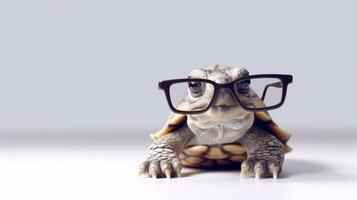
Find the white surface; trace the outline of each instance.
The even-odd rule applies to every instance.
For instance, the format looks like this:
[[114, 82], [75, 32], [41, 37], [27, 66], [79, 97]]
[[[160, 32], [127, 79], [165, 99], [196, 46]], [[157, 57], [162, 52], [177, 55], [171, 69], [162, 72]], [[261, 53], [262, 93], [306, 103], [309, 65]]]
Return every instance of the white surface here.
[[0, 143], [0, 200], [21, 200], [25, 199], [50, 200], [109, 199], [187, 199], [187, 197], [195, 197], [203, 199], [283, 199], [338, 199], [344, 197], [354, 198], [357, 194], [357, 161], [356, 157], [357, 149], [356, 145], [357, 140], [356, 131], [316, 131], [295, 131], [291, 141], [294, 151], [287, 155], [283, 173], [279, 180], [265, 179], [258, 181], [251, 178], [240, 180], [239, 171], [215, 171], [199, 172], [185, 169], [183, 178], [169, 180], [165, 179], [138, 178], [137, 173], [138, 164], [146, 157], [149, 140], [142, 140], [141, 132], [132, 132], [131, 138], [124, 138], [115, 132], [100, 132], [88, 134], [84, 133], [61, 134], [54, 137], [48, 137], [40, 134], [22, 137], [24, 133], [1, 134]]
[[[192, 68], [218, 63], [234, 65], [245, 65], [253, 73], [288, 73], [294, 75], [294, 83], [289, 87], [287, 101], [283, 108], [274, 113], [275, 120], [287, 127], [357, 127], [354, 115], [357, 111], [357, 93], [355, 92], [357, 67], [356, 51], [357, 43], [356, 13], [357, 2], [346, 0], [333, 1], [315, 0], [283, 1], [279, 0], [259, 1], [236, 0], [232, 1], [183, 0], [177, 1], [151, 0], [0, 0], [0, 129], [85, 129], [160, 128], [167, 118], [169, 110], [162, 91], [158, 91], [157, 82], [166, 79], [185, 77]], [[326, 110], [332, 114], [326, 115]]]

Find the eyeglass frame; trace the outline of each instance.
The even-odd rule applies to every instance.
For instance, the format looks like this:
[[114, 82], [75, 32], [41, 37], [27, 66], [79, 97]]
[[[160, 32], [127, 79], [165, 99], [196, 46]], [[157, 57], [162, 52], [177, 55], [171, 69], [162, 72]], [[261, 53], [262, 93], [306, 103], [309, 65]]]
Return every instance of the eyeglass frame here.
[[[158, 84], [158, 88], [164, 90], [165, 96], [170, 108], [174, 113], [183, 114], [198, 114], [206, 112], [212, 105], [213, 101], [216, 97], [218, 91], [222, 88], [228, 88], [231, 90], [239, 104], [241, 105], [243, 109], [253, 112], [273, 110], [282, 106], [285, 101], [287, 92], [287, 88], [289, 84], [293, 82], [293, 76], [286, 74], [258, 74], [252, 75], [242, 77], [232, 81], [228, 83], [220, 84], [208, 79], [194, 78], [187, 78], [175, 79], [160, 81]], [[258, 79], [260, 78], [276, 78], [281, 80], [282, 84], [281, 86], [282, 90], [282, 95], [280, 103], [275, 105], [262, 108], [251, 108], [247, 107], [243, 104], [242, 104], [237, 95], [234, 91], [234, 83], [239, 82], [246, 80], [254, 79]], [[212, 84], [214, 87], [214, 93], [210, 102], [206, 108], [202, 110], [196, 111], [187, 111], [177, 110], [173, 105], [171, 100], [170, 89], [171, 85], [178, 83], [187, 82], [191, 82], [193, 81], [202, 82]], [[268, 88], [272, 86], [278, 87], [272, 84], [265, 85], [264, 91], [262, 96], [264, 99]]]

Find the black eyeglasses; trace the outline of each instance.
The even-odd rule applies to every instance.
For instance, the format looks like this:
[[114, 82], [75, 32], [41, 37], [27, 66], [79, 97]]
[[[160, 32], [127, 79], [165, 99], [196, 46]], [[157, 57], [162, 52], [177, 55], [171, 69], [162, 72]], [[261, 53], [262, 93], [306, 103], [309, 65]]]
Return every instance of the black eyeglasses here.
[[[254, 112], [259, 111], [263, 111], [275, 109], [279, 107], [284, 103], [287, 91], [288, 84], [292, 83], [293, 78], [292, 75], [274, 74], [261, 74], [257, 75], [253, 75], [240, 78], [229, 83], [219, 84], [211, 80], [191, 78], [167, 80], [159, 82], [159, 89], [163, 89], [170, 108], [173, 112], [183, 114], [197, 114], [205, 112], [211, 107], [213, 101], [217, 95], [219, 90], [223, 89], [233, 95], [234, 97], [245, 110]], [[190, 99], [190, 105], [186, 104]], [[192, 105], [196, 105], [193, 108]]]

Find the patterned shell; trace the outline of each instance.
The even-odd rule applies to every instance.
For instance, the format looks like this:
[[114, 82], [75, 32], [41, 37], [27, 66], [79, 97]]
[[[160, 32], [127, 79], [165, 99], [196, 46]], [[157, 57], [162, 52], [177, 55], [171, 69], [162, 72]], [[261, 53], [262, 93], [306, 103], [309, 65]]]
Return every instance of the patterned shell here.
[[[234, 144], [204, 145], [195, 145], [186, 147], [183, 152], [179, 155], [184, 166], [193, 167], [210, 167], [218, 165], [227, 165], [236, 164], [240, 163], [245, 160], [247, 156], [246, 151], [244, 147], [236, 143]], [[276, 124], [272, 120], [269, 115], [265, 112], [255, 112], [255, 123], [262, 128], [266, 130], [270, 133], [276, 137], [283, 143], [284, 147], [284, 152], [287, 153], [292, 150], [287, 143], [291, 135]], [[186, 115], [174, 114], [168, 122], [163, 129], [151, 135], [151, 137], [155, 140], [169, 133], [174, 131], [180, 127], [184, 122], [185, 124], [187, 119]]]
[[[211, 167], [219, 165], [228, 165], [240, 163], [247, 158], [247, 154], [245, 148], [239, 144], [236, 143], [232, 144], [204, 145], [195, 145], [186, 147], [183, 151], [179, 156], [184, 166], [193, 167]], [[280, 128], [271, 118], [267, 112], [255, 112], [255, 119], [254, 123], [276, 137], [283, 143], [284, 147], [284, 152], [287, 153], [293, 150], [288, 146], [287, 142], [290, 138], [291, 134]], [[169, 119], [163, 128], [159, 131], [155, 133], [150, 135], [154, 140], [158, 139], [163, 136], [176, 130], [182, 126], [187, 120], [187, 116], [182, 114], [176, 114], [172, 113]], [[254, 102], [254, 104], [264, 104], [258, 97]]]

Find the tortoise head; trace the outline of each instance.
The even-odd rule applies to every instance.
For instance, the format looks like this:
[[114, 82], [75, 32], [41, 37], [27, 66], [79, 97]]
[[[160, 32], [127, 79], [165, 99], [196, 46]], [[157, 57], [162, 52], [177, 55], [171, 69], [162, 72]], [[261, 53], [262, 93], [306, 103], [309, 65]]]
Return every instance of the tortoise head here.
[[[190, 115], [188, 119], [191, 124], [193, 123], [202, 128], [203, 128], [209, 124], [220, 122], [224, 123], [233, 121], [245, 126], [251, 126], [254, 120], [254, 113], [244, 110], [237, 100], [230, 87], [220, 87], [216, 92], [213, 85], [207, 84], [198, 89], [202, 93], [198, 96], [194, 93], [198, 91], [197, 86], [190, 88], [188, 94], [187, 99], [189, 110], [195, 110], [211, 102], [210, 107], [206, 112], [200, 114]], [[189, 75], [190, 78], [194, 78], [207, 79], [219, 84], [225, 84], [245, 76], [249, 76], [249, 72], [243, 67], [238, 67], [232, 68], [225, 65], [214, 65], [203, 69], [196, 69], [191, 71]], [[237, 124], [231, 125], [234, 127], [241, 127]]]

